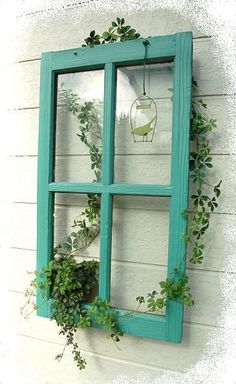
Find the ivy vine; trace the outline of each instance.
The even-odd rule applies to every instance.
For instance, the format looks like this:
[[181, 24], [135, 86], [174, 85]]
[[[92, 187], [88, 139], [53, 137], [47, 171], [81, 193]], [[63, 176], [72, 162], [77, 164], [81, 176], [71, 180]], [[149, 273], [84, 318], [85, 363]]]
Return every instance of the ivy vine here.
[[[37, 308], [34, 302], [34, 297], [37, 289], [40, 290], [42, 296], [47, 300], [49, 290], [49, 297], [53, 299], [51, 307], [51, 317], [60, 328], [59, 334], [65, 336], [66, 342], [62, 352], [55, 357], [59, 362], [63, 356], [67, 346], [71, 346], [73, 357], [77, 366], [80, 370], [85, 368], [86, 362], [79, 349], [79, 345], [75, 340], [75, 335], [79, 329], [91, 326], [92, 323], [100, 324], [109, 333], [109, 337], [117, 344], [123, 334], [119, 328], [116, 316], [116, 311], [112, 309], [107, 301], [96, 297], [98, 281], [99, 262], [94, 260], [84, 260], [78, 263], [75, 256], [82, 256], [82, 252], [92, 244], [100, 232], [100, 196], [96, 194], [87, 194], [87, 208], [83, 210], [81, 214], [74, 219], [72, 227], [73, 231], [69, 234], [54, 248], [54, 257], [49, 263], [47, 267], [35, 272], [35, 277], [25, 293], [27, 300], [21, 311], [26, 318]], [[92, 102], [81, 103], [76, 95], [70, 90], [61, 90], [59, 96], [59, 104], [63, 106], [77, 118], [79, 131], [77, 135], [81, 141], [88, 149], [91, 162], [91, 168], [94, 173], [94, 182], [98, 182], [101, 178], [101, 162], [102, 154], [100, 149], [93, 142], [94, 137], [98, 142], [102, 142], [101, 127], [96, 110]], [[90, 306], [86, 308], [84, 302], [90, 302]]]
[[[182, 212], [182, 216], [188, 220], [187, 231], [181, 237], [185, 240], [188, 251], [187, 257], [190, 264], [202, 264], [204, 259], [205, 241], [205, 234], [209, 227], [211, 215], [218, 206], [218, 199], [221, 192], [220, 188], [222, 180], [215, 184], [209, 183], [209, 172], [213, 167], [212, 159], [210, 151], [209, 135], [217, 126], [216, 119], [210, 118], [206, 112], [207, 104], [201, 99], [196, 99], [193, 96], [191, 117], [190, 134], [191, 147], [189, 169], [190, 167], [190, 178], [196, 191], [190, 197], [190, 208]], [[180, 266], [177, 266], [172, 272], [172, 278], [166, 278], [166, 280], [159, 282], [160, 290], [150, 292], [145, 296], [139, 296], [135, 298], [138, 303], [138, 307], [146, 302], [148, 311], [152, 312], [162, 310], [166, 305], [169, 300], [173, 300], [178, 301], [188, 306], [195, 305], [188, 282], [189, 278], [187, 274], [180, 272]], [[192, 85], [194, 89], [198, 87], [197, 82], [193, 79]]]
[[[86, 361], [82, 355], [75, 337], [79, 329], [91, 326], [94, 322], [101, 325], [109, 333], [109, 337], [117, 344], [122, 336], [117, 319], [116, 311], [110, 307], [109, 302], [96, 296], [96, 290], [98, 282], [99, 262], [95, 260], [89, 260], [77, 261], [76, 256], [83, 256], [83, 251], [90, 246], [100, 233], [100, 197], [97, 193], [87, 195], [87, 207], [73, 220], [72, 231], [54, 249], [54, 257], [44, 269], [34, 272], [35, 276], [26, 292], [27, 301], [21, 311], [27, 318], [37, 307], [34, 302], [36, 288], [47, 301], [48, 296], [53, 299], [51, 308], [52, 318], [60, 328], [59, 334], [65, 335], [66, 341], [63, 350], [55, 358], [60, 361], [67, 346], [71, 346], [74, 360], [79, 369], [85, 369]], [[190, 209], [185, 210], [182, 214], [189, 222], [187, 232], [182, 236], [190, 250], [189, 257], [189, 262], [193, 264], [199, 264], [203, 262], [205, 243], [204, 237], [209, 226], [211, 214], [218, 206], [221, 181], [214, 185], [208, 183], [208, 172], [213, 167], [208, 136], [216, 126], [216, 120], [209, 118], [206, 112], [207, 105], [200, 99], [193, 98], [192, 109], [190, 138], [193, 145], [190, 155], [190, 177], [196, 190], [190, 197], [192, 202]], [[82, 102], [72, 90], [62, 89], [59, 95], [59, 104], [75, 116], [78, 122], [78, 130], [77, 135], [83, 144], [87, 147], [91, 163], [91, 168], [94, 173], [94, 182], [99, 182], [101, 178], [102, 150], [102, 126], [99, 120], [94, 103], [90, 102]], [[136, 299], [138, 303], [138, 309], [145, 303], [149, 312], [162, 310], [169, 300], [176, 300], [188, 306], [195, 304], [188, 283], [188, 274], [180, 272], [180, 267], [176, 266], [172, 273], [172, 278], [167, 278], [159, 283], [160, 290], [149, 292], [145, 297], [139, 295]], [[85, 40], [84, 46], [92, 47], [96, 45], [136, 39], [141, 37], [134, 28], [125, 24], [124, 18], [117, 17], [110, 27], [100, 35], [93, 30]], [[198, 86], [193, 80], [193, 87]], [[89, 306], [84, 303], [89, 302]], [[30, 306], [30, 310], [26, 309]]]

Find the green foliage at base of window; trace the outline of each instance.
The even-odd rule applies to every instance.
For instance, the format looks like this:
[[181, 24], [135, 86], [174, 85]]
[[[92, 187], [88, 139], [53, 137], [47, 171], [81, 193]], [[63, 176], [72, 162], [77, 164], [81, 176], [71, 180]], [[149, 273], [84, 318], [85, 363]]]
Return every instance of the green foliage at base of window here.
[[[67, 346], [72, 347], [72, 351], [73, 357], [77, 366], [80, 370], [85, 368], [86, 362], [79, 349], [79, 346], [76, 340], [77, 331], [83, 328], [90, 327], [94, 322], [100, 325], [108, 332], [109, 336], [115, 343], [119, 342], [122, 335], [116, 319], [116, 311], [110, 308], [109, 304], [106, 300], [102, 300], [96, 296], [97, 292], [99, 266], [99, 262], [94, 260], [85, 260], [81, 262], [77, 262], [74, 256], [70, 254], [65, 256], [58, 256], [49, 262], [48, 267], [44, 268], [40, 271], [35, 273], [35, 278], [31, 283], [31, 288], [25, 293], [28, 298], [27, 303], [28, 305], [37, 288], [41, 291], [43, 297], [46, 297], [48, 289], [52, 300], [51, 311], [51, 319], [55, 321], [57, 325], [60, 329], [59, 334], [65, 336], [66, 342], [62, 352], [57, 355], [56, 359], [60, 361]], [[90, 306], [85, 308], [84, 303], [90, 302]], [[22, 308], [24, 315], [30, 314], [24, 312], [24, 308]], [[33, 310], [38, 309], [35, 305]]]
[[172, 272], [173, 278], [171, 279], [167, 278], [159, 283], [160, 288], [160, 292], [156, 291], [149, 292], [146, 297], [142, 296], [138, 296], [136, 299], [139, 305], [139, 309], [141, 304], [146, 304], [148, 311], [152, 312], [162, 310], [166, 306], [168, 301], [172, 300], [180, 302], [185, 305], [190, 306], [194, 305], [194, 301], [190, 292], [190, 288], [191, 287], [187, 286], [188, 282], [188, 276], [184, 273], [180, 273], [177, 269]]

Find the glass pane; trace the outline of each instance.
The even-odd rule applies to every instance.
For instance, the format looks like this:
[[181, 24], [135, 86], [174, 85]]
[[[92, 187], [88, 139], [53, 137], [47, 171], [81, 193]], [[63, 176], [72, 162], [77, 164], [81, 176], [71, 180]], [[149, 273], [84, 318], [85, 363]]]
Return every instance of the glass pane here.
[[[113, 224], [112, 235], [112, 263], [111, 286], [111, 304], [116, 307], [132, 310], [136, 310], [138, 305], [136, 299], [137, 296], [142, 296], [154, 290], [159, 290], [158, 282], [166, 278], [167, 268], [169, 225], [169, 198], [162, 197], [132, 196], [114, 196], [114, 203]], [[139, 309], [146, 311], [145, 306]]]
[[59, 182], [63, 181], [68, 182], [91, 182], [101, 180], [102, 131], [104, 81], [103, 70], [95, 70], [93, 71], [81, 72], [58, 75], [57, 109], [56, 130], [56, 152], [55, 181]]
[[[143, 65], [124, 67], [120, 67], [117, 71], [117, 93], [116, 116], [115, 153], [115, 183], [142, 183], [169, 184], [170, 182], [172, 127], [172, 100], [173, 78], [173, 63], [161, 63], [143, 66]], [[144, 91], [147, 93], [143, 96]]]
[[96, 194], [85, 195], [75, 194], [63, 194], [57, 193], [56, 195], [54, 215], [54, 249], [55, 257], [59, 259], [73, 255], [78, 264], [80, 264], [80, 271], [85, 271], [78, 276], [82, 284], [91, 283], [91, 279], [93, 279], [94, 283], [92, 291], [88, 293], [85, 298], [86, 301], [92, 300], [98, 293], [98, 271], [99, 267], [100, 227], [100, 196]]

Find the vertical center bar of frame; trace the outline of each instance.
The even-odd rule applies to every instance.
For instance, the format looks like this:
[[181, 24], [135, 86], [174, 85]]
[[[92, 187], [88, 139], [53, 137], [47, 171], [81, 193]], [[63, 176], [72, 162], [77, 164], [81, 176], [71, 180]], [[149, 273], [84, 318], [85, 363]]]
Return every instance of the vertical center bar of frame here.
[[114, 161], [114, 138], [115, 116], [116, 87], [116, 69], [114, 64], [110, 63], [105, 65], [104, 95], [104, 106], [103, 129], [103, 143], [102, 166], [102, 185], [109, 185], [113, 183]]
[[[102, 167], [102, 184], [107, 186], [113, 183], [114, 163], [114, 138], [115, 116], [116, 86], [116, 69], [114, 64], [108, 62], [105, 66], [104, 97], [104, 107], [103, 130], [103, 144]], [[99, 283], [99, 296], [103, 299], [110, 300], [110, 286], [111, 264], [112, 220], [112, 194], [105, 192], [107, 193], [102, 193], [101, 200], [101, 223], [100, 260]]]

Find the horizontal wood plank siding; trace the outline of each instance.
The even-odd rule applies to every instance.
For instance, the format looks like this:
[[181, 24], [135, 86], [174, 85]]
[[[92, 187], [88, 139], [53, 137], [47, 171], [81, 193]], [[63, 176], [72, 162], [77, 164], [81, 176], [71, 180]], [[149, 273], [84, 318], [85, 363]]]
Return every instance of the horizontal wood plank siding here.
[[[82, 350], [88, 361], [87, 369], [82, 372], [77, 372], [69, 349], [60, 364], [54, 360], [54, 356], [64, 347], [64, 339], [59, 335], [56, 325], [48, 320], [34, 315], [27, 321], [21, 317], [19, 309], [25, 302], [23, 291], [33, 276], [26, 272], [35, 270], [36, 230], [36, 201], [40, 63], [41, 52], [63, 50], [73, 47], [67, 51], [68, 57], [74, 56], [74, 69], [79, 65], [84, 65], [83, 56], [78, 48], [93, 28], [99, 33], [106, 29], [108, 24], [118, 15], [105, 12], [98, 17], [95, 11], [88, 12], [83, 20], [75, 16], [75, 10], [70, 9], [58, 18], [53, 12], [41, 22], [36, 20], [29, 23], [20, 23], [18, 33], [9, 44], [14, 62], [10, 63], [11, 58], [7, 58], [8, 87], [10, 96], [5, 100], [9, 109], [8, 129], [11, 137], [9, 149], [11, 167], [10, 172], [14, 176], [12, 192], [11, 223], [9, 228], [11, 249], [7, 252], [7, 259], [10, 264], [11, 273], [7, 279], [7, 287], [10, 292], [6, 299], [11, 309], [9, 323], [15, 323], [11, 335], [13, 343], [18, 349], [15, 353], [12, 348], [15, 369], [19, 380], [23, 377], [22, 382], [35, 382], [42, 384], [46, 381], [50, 384], [63, 383], [70, 377], [70, 384], [94, 382], [112, 380], [116, 375], [125, 374], [135, 377], [139, 372], [156, 370], [156, 376], [164, 372], [170, 376], [173, 370], [182, 371], [193, 366], [203, 357], [202, 352], [206, 347], [206, 342], [221, 332], [219, 320], [224, 303], [222, 292], [222, 278], [228, 269], [232, 268], [232, 276], [236, 275], [233, 266], [226, 266], [227, 258], [235, 252], [236, 242], [235, 236], [229, 236], [230, 231], [236, 227], [236, 205], [234, 195], [234, 170], [236, 165], [233, 146], [234, 128], [230, 122], [227, 101], [224, 96], [226, 89], [223, 72], [214, 54], [214, 45], [210, 38], [203, 36], [189, 21], [166, 9], [150, 10], [142, 10], [126, 17], [128, 23], [136, 28], [144, 36], [169, 34], [184, 31], [193, 30], [194, 59], [193, 64], [193, 73], [199, 87], [195, 95], [195, 99], [201, 97], [208, 106], [207, 111], [210, 116], [217, 119], [218, 127], [209, 137], [214, 165], [211, 181], [213, 184], [223, 177], [222, 192], [219, 209], [212, 216], [212, 220], [206, 239], [206, 256], [203, 264], [195, 266], [187, 265], [195, 302], [195, 307], [185, 309], [183, 339], [180, 344], [168, 343], [164, 341], [128, 335], [122, 338], [119, 351], [100, 329], [82, 330], [78, 338]], [[134, 271], [142, 280], [142, 271], [158, 278], [166, 272], [165, 259], [158, 260], [145, 258], [137, 262], [132, 244], [132, 230], [125, 228], [130, 258], [126, 263], [122, 258], [122, 243], [115, 244], [117, 256], [113, 273], [127, 271], [126, 281], [132, 278]], [[83, 202], [76, 200], [78, 188], [85, 194], [89, 192], [87, 179], [83, 186], [60, 182], [50, 184], [50, 192], [56, 192], [57, 209], [60, 218], [65, 218], [64, 227], [69, 230], [74, 216], [84, 208]], [[132, 216], [132, 225], [142, 218], [143, 212], [135, 200], [130, 211], [126, 207], [116, 200], [114, 207], [115, 220], [122, 212]], [[61, 162], [72, 162], [74, 171], [77, 161], [76, 157], [72, 158], [76, 146], [60, 146], [57, 154]], [[131, 186], [125, 186], [119, 182], [108, 187], [115, 198], [120, 194], [137, 195], [139, 191]], [[162, 193], [168, 200], [172, 193], [172, 188], [159, 185], [157, 190], [151, 186], [145, 187], [145, 193], [151, 196]], [[142, 150], [136, 148], [132, 153], [121, 147], [117, 153], [125, 158], [134, 158], [139, 155], [143, 156]], [[165, 223], [165, 210], [152, 212], [149, 226], [153, 225], [152, 217], [158, 214], [158, 225], [164, 227]], [[160, 146], [150, 149], [150, 153], [168, 154], [168, 147]], [[59, 72], [64, 64], [58, 56], [54, 61], [55, 67]], [[164, 131], [169, 111], [167, 108], [160, 123]], [[134, 293], [143, 294], [141, 284], [137, 281], [134, 286]], [[76, 134], [76, 125], [71, 121], [71, 135]], [[92, 247], [89, 257], [96, 257], [96, 248]], [[3, 54], [0, 65], [4, 70], [6, 58]], [[131, 44], [133, 52], [133, 61], [137, 60], [134, 50], [135, 44]], [[173, 56], [173, 52], [163, 52], [163, 55]], [[66, 193], [69, 188], [71, 193], [66, 199]], [[101, 56], [100, 61], [101, 68], [104, 61]], [[142, 236], [141, 232], [137, 228], [137, 235]], [[81, 153], [81, 162], [86, 153]], [[157, 331], [161, 333], [162, 324]], [[43, 311], [48, 314], [48, 307]]]

